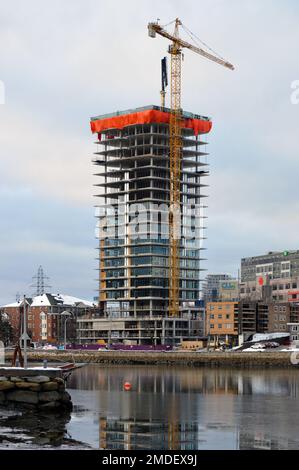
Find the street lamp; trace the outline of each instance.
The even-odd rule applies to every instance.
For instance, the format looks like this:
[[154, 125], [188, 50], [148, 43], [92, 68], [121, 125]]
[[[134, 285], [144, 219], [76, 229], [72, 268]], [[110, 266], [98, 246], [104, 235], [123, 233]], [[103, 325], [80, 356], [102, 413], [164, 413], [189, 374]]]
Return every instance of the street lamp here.
[[63, 311], [61, 314], [61, 316], [65, 316], [66, 317], [64, 321], [64, 349], [66, 349], [66, 339], [67, 341], [66, 332], [66, 324], [67, 322], [70, 318], [72, 316], [70, 312], [66, 311]]
[[26, 301], [26, 297], [24, 294], [23, 303], [24, 301], [23, 310], [23, 342], [24, 360], [24, 369], [27, 369], [27, 312], [26, 305], [27, 299]]

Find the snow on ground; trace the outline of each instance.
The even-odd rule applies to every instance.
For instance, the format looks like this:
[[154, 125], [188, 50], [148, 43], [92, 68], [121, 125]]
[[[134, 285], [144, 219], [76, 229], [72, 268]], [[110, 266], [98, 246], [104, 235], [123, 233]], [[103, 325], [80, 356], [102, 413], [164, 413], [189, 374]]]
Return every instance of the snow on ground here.
[[40, 367], [28, 367], [25, 369], [22, 367], [4, 367], [0, 366], [0, 371], [3, 370], [18, 370], [22, 371], [27, 370], [41, 371], [46, 372], [44, 371], [50, 370], [54, 371], [61, 370], [61, 368], [57, 367], [46, 367], [48, 368]]
[[258, 349], [250, 347], [241, 351], [244, 352], [263, 352], [266, 350], [264, 349]]

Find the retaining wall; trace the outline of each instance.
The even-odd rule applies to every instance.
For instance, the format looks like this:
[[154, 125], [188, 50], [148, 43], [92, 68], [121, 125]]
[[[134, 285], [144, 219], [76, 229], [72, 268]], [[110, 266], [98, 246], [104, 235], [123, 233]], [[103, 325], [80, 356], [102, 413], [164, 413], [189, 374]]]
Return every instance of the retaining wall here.
[[[116, 364], [117, 365], [125, 364], [138, 365], [168, 365], [173, 366], [180, 365], [196, 367], [230, 367], [253, 368], [258, 367], [263, 368], [284, 367], [294, 367], [291, 361], [291, 353], [287, 352], [250, 352], [246, 353], [242, 352], [233, 352], [229, 353], [221, 352], [211, 352], [207, 353], [193, 352], [143, 352], [121, 351], [75, 351], [71, 352], [67, 351], [33, 351], [29, 353], [28, 360], [41, 362], [46, 359], [50, 362], [72, 362], [73, 360], [78, 363]], [[9, 353], [5, 356], [9, 360]]]
[[59, 377], [51, 377], [44, 375], [26, 376], [26, 370], [22, 376], [12, 375], [12, 371], [4, 376], [0, 376], [0, 406], [19, 408], [27, 408], [48, 411], [61, 409], [70, 410], [72, 407], [71, 397], [65, 389], [65, 382], [63, 378]]

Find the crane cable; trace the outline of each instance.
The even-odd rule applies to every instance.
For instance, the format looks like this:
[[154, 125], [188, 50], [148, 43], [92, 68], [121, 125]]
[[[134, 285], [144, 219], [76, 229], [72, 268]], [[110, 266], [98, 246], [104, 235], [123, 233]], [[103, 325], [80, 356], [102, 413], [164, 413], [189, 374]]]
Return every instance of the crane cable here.
[[160, 26], [164, 29], [169, 26], [175, 23], [177, 21], [175, 20], [172, 21], [164, 25], [162, 25]]
[[[204, 47], [214, 54], [220, 59], [224, 61], [226, 61], [226, 59], [213, 49], [207, 44], [203, 41], [190, 30], [187, 28], [185, 24], [181, 23], [181, 25], [184, 30], [192, 40], [195, 43], [199, 46], [201, 47], [203, 46]], [[175, 23], [176, 20], [174, 20], [164, 25], [162, 25], [160, 26], [164, 29], [169, 26]]]
[[222, 56], [210, 47], [197, 36], [193, 33], [183, 24], [182, 23], [182, 27], [192, 40], [199, 46], [203, 46], [208, 49], [208, 50], [214, 54], [219, 58], [224, 61], [227, 61]]

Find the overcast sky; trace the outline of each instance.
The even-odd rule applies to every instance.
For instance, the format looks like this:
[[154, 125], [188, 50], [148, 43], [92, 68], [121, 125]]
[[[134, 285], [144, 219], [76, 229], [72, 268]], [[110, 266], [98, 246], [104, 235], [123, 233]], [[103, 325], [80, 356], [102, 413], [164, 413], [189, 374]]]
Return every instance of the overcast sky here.
[[210, 164], [208, 215], [207, 261], [203, 265], [210, 273], [221, 272], [237, 273], [241, 257], [264, 253], [269, 250], [298, 249], [299, 208], [298, 189], [299, 105], [291, 104], [291, 83], [299, 78], [298, 52], [299, 36], [299, 3], [294, 0], [128, 0], [124, 1], [82, 0], [26, 0], [0, 1], [0, 79], [5, 87], [5, 104], [0, 104], [0, 221], [0, 305], [14, 300], [17, 292], [30, 294], [31, 278], [41, 263], [50, 277], [54, 292], [66, 293], [91, 299], [97, 293], [94, 227], [94, 168], [91, 163], [94, 139], [89, 130], [89, 118], [94, 115], [151, 104], [159, 104], [160, 74], [160, 60], [165, 54], [168, 44], [164, 38], [150, 39], [147, 34], [147, 22], [159, 18], [164, 25], [178, 16], [187, 27], [219, 53], [237, 66], [233, 73], [186, 50], [183, 66], [183, 106], [186, 110], [212, 117], [214, 126], [209, 138]]

